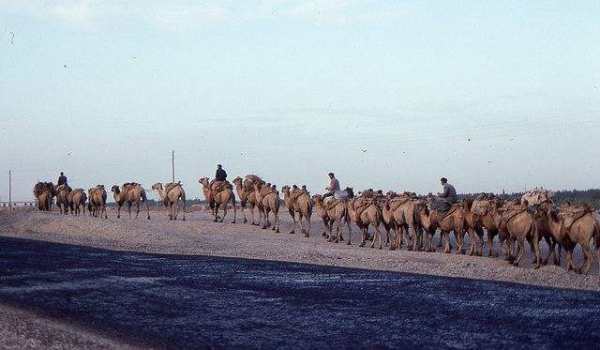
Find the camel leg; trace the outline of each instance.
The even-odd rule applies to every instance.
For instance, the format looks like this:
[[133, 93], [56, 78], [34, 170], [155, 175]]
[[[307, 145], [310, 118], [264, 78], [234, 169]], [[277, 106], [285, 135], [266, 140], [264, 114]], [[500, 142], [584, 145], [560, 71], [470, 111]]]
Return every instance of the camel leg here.
[[593, 262], [593, 255], [592, 250], [590, 246], [589, 241], [585, 241], [582, 245], [581, 243], [582, 250], [584, 254], [585, 259], [584, 262], [581, 267], [577, 269], [578, 273], [588, 274]]
[[223, 217], [221, 218], [221, 222], [223, 223], [227, 214], [227, 202], [223, 203]]
[[107, 213], [106, 206], [105, 203], [102, 207], [103, 213], [104, 211], [105, 219], [106, 219], [108, 218]]
[[493, 241], [494, 235], [489, 229], [487, 232], [487, 237], [488, 253], [488, 257], [493, 257], [497, 256], [494, 251], [493, 245]]
[[117, 218], [120, 219], [120, 215], [121, 205], [117, 205]]
[[295, 214], [294, 210], [290, 209], [289, 208], [289, 213], [293, 221], [293, 225], [289, 233], [294, 235], [297, 224], [295, 216]]
[[351, 240], [352, 234], [351, 225], [348, 219], [346, 222], [346, 223], [348, 230], [348, 240], [346, 244], [349, 245], [351, 245]]
[[323, 238], [324, 237], [328, 236], [327, 235], [328, 219], [324, 217], [322, 219], [324, 227], [324, 229], [322, 233]]
[[521, 237], [517, 239], [517, 252], [515, 258], [514, 262], [513, 260], [513, 265], [518, 266], [524, 254], [525, 248], [525, 239]]
[[275, 220], [275, 224], [276, 228], [275, 231], [276, 233], [280, 233], [280, 228], [279, 219], [278, 210], [275, 210], [274, 212]]
[[235, 197], [232, 198], [233, 207], [234, 217], [232, 223], [236, 224], [237, 214], [237, 210], [235, 201]]
[[382, 249], [383, 247], [382, 238], [382, 234], [380, 230], [379, 225], [377, 225], [375, 226], [376, 234], [379, 238], [379, 249]]
[[459, 255], [464, 253], [462, 249], [464, 244], [464, 231], [461, 229], [455, 229], [454, 232], [456, 240], [456, 249], [455, 254]]
[[538, 238], [534, 236], [532, 240], [530, 242], [534, 255], [535, 259], [534, 263], [534, 267], [535, 269], [539, 269], [541, 265], [541, 256], [539, 244], [539, 240]]
[[135, 218], [137, 219], [139, 215], [140, 211], [140, 203], [139, 201], [140, 200], [136, 201], [136, 216]]
[[309, 212], [309, 215], [305, 217], [307, 228], [306, 227], [304, 234], [305, 232], [305, 237], [309, 237], [311, 228], [311, 217]]
[[130, 220], [131, 218], [131, 208], [132, 204], [129, 202], [127, 203], [128, 207], [128, 213]]
[[444, 247], [445, 245], [444, 252], [444, 253], [448, 254], [451, 253], [451, 248], [450, 241], [449, 232], [443, 231], [442, 230], [441, 235], [443, 237]]

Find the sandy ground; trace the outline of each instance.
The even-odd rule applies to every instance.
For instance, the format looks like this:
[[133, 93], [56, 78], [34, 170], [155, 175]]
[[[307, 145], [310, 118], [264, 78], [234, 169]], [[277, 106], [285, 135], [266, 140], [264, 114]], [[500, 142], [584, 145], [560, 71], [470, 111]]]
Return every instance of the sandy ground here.
[[[152, 211], [152, 220], [122, 218], [118, 220], [110, 208], [108, 219], [93, 218], [88, 216], [77, 217], [31, 211], [22, 211], [12, 216], [0, 215], [0, 235], [117, 250], [157, 253], [191, 255], [202, 255], [274, 260], [403, 272], [475, 279], [504, 281], [561, 288], [599, 290], [599, 282], [597, 262], [589, 275], [578, 275], [556, 266], [545, 266], [538, 270], [532, 269], [528, 258], [524, 267], [514, 267], [500, 258], [474, 257], [453, 254], [413, 252], [404, 249], [393, 251], [386, 249], [358, 248], [359, 234], [355, 229], [352, 245], [328, 243], [321, 237], [322, 226], [321, 222], [313, 222], [311, 236], [307, 238], [300, 234], [289, 234], [291, 218], [286, 213], [281, 215], [281, 234], [246, 224], [232, 224], [230, 215], [225, 224], [212, 222], [207, 213], [198, 211], [187, 214], [187, 221], [169, 222], [164, 211]], [[238, 210], [238, 223], [241, 216]]]
[[16, 350], [35, 349], [127, 349], [135, 349], [135, 348], [117, 341], [106, 338], [79, 328], [70, 324], [67, 324], [54, 319], [45, 318], [31, 312], [17, 309], [7, 305], [0, 304], [0, 349], [12, 349]]

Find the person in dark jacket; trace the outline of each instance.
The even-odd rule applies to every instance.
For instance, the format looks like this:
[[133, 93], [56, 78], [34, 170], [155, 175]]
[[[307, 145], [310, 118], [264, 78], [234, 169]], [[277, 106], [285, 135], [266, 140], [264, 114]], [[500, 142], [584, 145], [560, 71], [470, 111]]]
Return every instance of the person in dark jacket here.
[[219, 164], [218, 163], [214, 181], [226, 181], [227, 175], [226, 171], [223, 169], [221, 164]]
[[457, 194], [455, 189], [452, 185], [448, 183], [448, 181], [444, 176], [440, 180], [443, 190], [440, 194], [439, 192], [437, 198], [435, 205], [436, 209], [442, 212], [447, 212], [451, 208], [453, 204], [457, 202]]
[[67, 185], [67, 178], [62, 171], [61, 173], [60, 171], [60, 175], [57, 182], [57, 186], [63, 185]]

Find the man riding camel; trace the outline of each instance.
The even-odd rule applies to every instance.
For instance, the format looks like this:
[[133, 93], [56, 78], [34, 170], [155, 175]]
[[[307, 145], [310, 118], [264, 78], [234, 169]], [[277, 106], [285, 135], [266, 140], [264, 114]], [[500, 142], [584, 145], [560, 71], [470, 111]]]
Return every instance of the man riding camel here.
[[227, 174], [225, 170], [223, 169], [221, 164], [217, 164], [217, 168], [214, 179], [210, 182], [209, 187], [210, 188], [208, 201], [210, 206], [212, 206], [213, 198], [213, 193], [217, 193], [220, 188], [220, 187], [226, 183]]
[[61, 173], [60, 171], [60, 175], [57, 182], [57, 186], [66, 185], [67, 185], [67, 178], [62, 171]]
[[455, 189], [453, 185], [449, 184], [447, 179], [443, 176], [440, 180], [442, 187], [443, 191], [437, 195], [436, 205], [437, 209], [443, 212], [449, 211], [453, 204], [457, 202], [457, 194]]
[[335, 174], [331, 171], [328, 175], [330, 179], [329, 185], [326, 187], [326, 191], [327, 191], [323, 196], [324, 199], [328, 197], [336, 195], [335, 194], [335, 193], [340, 191], [340, 186], [339, 182], [336, 177], [335, 179]]

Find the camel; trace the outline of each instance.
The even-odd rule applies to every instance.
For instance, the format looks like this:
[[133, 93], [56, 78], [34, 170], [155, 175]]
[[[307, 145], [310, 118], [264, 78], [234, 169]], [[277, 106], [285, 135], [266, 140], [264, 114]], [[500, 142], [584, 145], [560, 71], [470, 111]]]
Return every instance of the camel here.
[[539, 245], [539, 237], [538, 226], [532, 210], [527, 201], [520, 202], [511, 202], [507, 203], [498, 210], [498, 214], [496, 218], [496, 223], [500, 231], [508, 233], [509, 238], [507, 242], [517, 242], [516, 252], [513, 256], [512, 245], [508, 243], [507, 250], [508, 254], [507, 258], [515, 266], [519, 265], [521, 259], [525, 252], [525, 239], [529, 242], [534, 255], [534, 266], [537, 270], [541, 265], [541, 261]]
[[[341, 240], [343, 240], [342, 231], [342, 222], [345, 221], [350, 230], [350, 222], [348, 216], [348, 199], [342, 199], [330, 198], [325, 200], [322, 195], [317, 194], [312, 197], [314, 202], [316, 211], [323, 221], [326, 226], [327, 233], [326, 235], [328, 241], [337, 243]], [[350, 199], [354, 196], [351, 188], [347, 188], [345, 191]], [[334, 224], [336, 227], [336, 235], [334, 239], [333, 230]], [[351, 237], [348, 238], [347, 244], [351, 245]]]
[[[315, 195], [311, 197], [311, 198], [316, 215], [323, 221], [323, 229], [322, 236], [329, 239], [329, 227], [330, 219], [328, 215], [328, 212], [326, 208], [323, 204], [321, 195]], [[319, 199], [319, 202], [316, 200]]]
[[102, 217], [103, 213], [106, 220], [108, 218], [107, 214], [106, 207], [107, 194], [105, 190], [104, 185], [98, 185], [88, 190], [89, 203], [91, 206], [91, 211], [94, 217]]
[[[311, 218], [313, 206], [310, 196], [308, 192], [299, 188], [295, 185], [291, 186], [285, 186], [281, 189], [284, 195], [284, 202], [293, 220], [293, 227], [289, 233], [294, 234], [297, 226], [296, 213], [298, 213], [298, 220], [301, 232], [304, 233], [305, 237], [309, 237], [311, 224], [310, 220]], [[303, 225], [305, 220], [307, 223], [307, 228]]]
[[464, 221], [465, 229], [469, 236], [470, 243], [470, 247], [467, 254], [471, 256], [475, 255], [478, 256], [483, 256], [483, 241], [484, 231], [478, 216], [473, 210], [473, 205], [474, 201], [471, 199], [465, 199], [463, 202], [464, 217]]
[[[594, 238], [598, 250], [600, 247], [600, 216], [594, 212], [592, 208], [587, 205], [581, 206], [573, 206], [568, 203], [557, 210], [551, 206], [537, 206], [535, 212], [535, 217], [543, 223], [550, 231], [555, 241], [565, 248], [567, 262], [566, 265], [567, 270], [573, 270], [577, 273], [582, 273], [587, 274], [591, 267], [593, 260], [593, 249], [590, 242]], [[575, 267], [572, 256], [575, 248], [578, 243], [581, 247], [585, 258], [583, 265], [579, 267]]]
[[[254, 184], [255, 194], [260, 216], [259, 223], [262, 223], [262, 228], [265, 229], [270, 226], [275, 232], [280, 233], [279, 219], [279, 215], [278, 217], [280, 202], [279, 193], [274, 185], [262, 181]], [[273, 226], [269, 220], [269, 213], [273, 212], [274, 218], [274, 224]]]
[[254, 217], [256, 204], [256, 196], [254, 188], [254, 184], [262, 181], [259, 176], [253, 175], [247, 175], [245, 179], [240, 178], [242, 177], [237, 177], [233, 180], [238, 196], [240, 199], [240, 205], [244, 214], [244, 223], [248, 222], [245, 211], [247, 203], [249, 206], [251, 218], [251, 225], [259, 225], [255, 221]]
[[133, 182], [123, 184], [120, 189], [116, 184], [112, 186], [111, 190], [113, 193], [113, 197], [117, 206], [117, 218], [121, 218], [120, 217], [121, 208], [126, 202], [128, 209], [129, 218], [131, 218], [131, 208], [134, 203], [136, 206], [136, 214], [135, 218], [137, 219], [139, 215], [140, 211], [140, 202], [145, 203], [147, 211], [147, 219], [150, 220], [149, 208], [147, 200], [146, 192], [140, 184]]
[[56, 195], [55, 190], [55, 185], [51, 182], [38, 182], [34, 187], [33, 194], [37, 201], [37, 206], [40, 211], [50, 211], [52, 206], [53, 197]]
[[[405, 193], [398, 196], [388, 198], [383, 205], [384, 220], [387, 215], [389, 217], [388, 221], [393, 221], [395, 228], [395, 241], [390, 246], [400, 248], [404, 239], [406, 239], [406, 244], [409, 250], [417, 250], [422, 248], [422, 229], [415, 210], [416, 198], [415, 194]], [[410, 232], [411, 227], [413, 231], [412, 238]]]
[[169, 220], [177, 220], [178, 213], [179, 209], [179, 202], [181, 199], [182, 207], [182, 221], [185, 221], [185, 213], [186, 197], [185, 192], [180, 181], [176, 183], [165, 183], [163, 188], [163, 183], [156, 183], [152, 186], [152, 190], [156, 191], [159, 196], [160, 200], [166, 208], [169, 208]]
[[464, 211], [462, 203], [455, 203], [448, 212], [444, 213], [429, 209], [431, 203], [425, 203], [425, 201], [420, 201], [417, 205], [417, 209], [419, 220], [426, 233], [425, 246], [426, 251], [435, 251], [433, 244], [433, 236], [438, 228], [441, 230], [440, 241], [445, 244], [444, 253], [451, 253], [450, 236], [450, 232], [454, 232], [456, 243], [456, 254], [463, 254], [464, 220]]
[[70, 193], [73, 190], [67, 185], [59, 185], [61, 186], [57, 186], [55, 190], [57, 199], [56, 198], [56, 203], [59, 208], [61, 214], [68, 214], [70, 205], [69, 201], [69, 197]]
[[211, 188], [208, 178], [202, 177], [198, 181], [203, 187], [203, 192], [206, 199], [212, 198], [213, 203], [209, 203], [209, 204], [213, 211], [214, 218], [214, 222], [218, 222], [219, 218], [218, 214], [219, 208], [223, 208], [223, 216], [219, 222], [223, 222], [227, 214], [227, 206], [231, 201], [234, 213], [234, 217], [232, 223], [236, 223], [236, 201], [232, 185], [226, 181], [220, 186], [214, 186]]
[[351, 235], [352, 235], [350, 223], [354, 223], [362, 232], [362, 239], [359, 246], [361, 247], [365, 246], [368, 235], [368, 228], [372, 225], [375, 230], [370, 247], [374, 248], [376, 239], [379, 238], [380, 247], [378, 248], [382, 249], [382, 243], [381, 232], [379, 228], [383, 221], [383, 217], [380, 204], [379, 203], [379, 195], [371, 189], [361, 192], [359, 197], [355, 198], [351, 198], [348, 200], [347, 209], [349, 221], [348, 223], [349, 235], [349, 242], [351, 242]]
[[475, 215], [475, 219], [478, 221], [478, 225], [485, 229], [487, 238], [488, 254], [489, 257], [493, 257], [498, 256], [498, 253], [494, 251], [493, 244], [494, 239], [499, 233], [501, 242], [505, 240], [506, 236], [500, 232], [496, 222], [497, 209], [504, 205], [503, 201], [494, 196], [482, 195], [473, 201], [470, 212]]
[[69, 201], [71, 213], [77, 216], [81, 213], [85, 214], [85, 209], [87, 198], [87, 196], [84, 190], [80, 188], [77, 188], [70, 192], [69, 197]]

